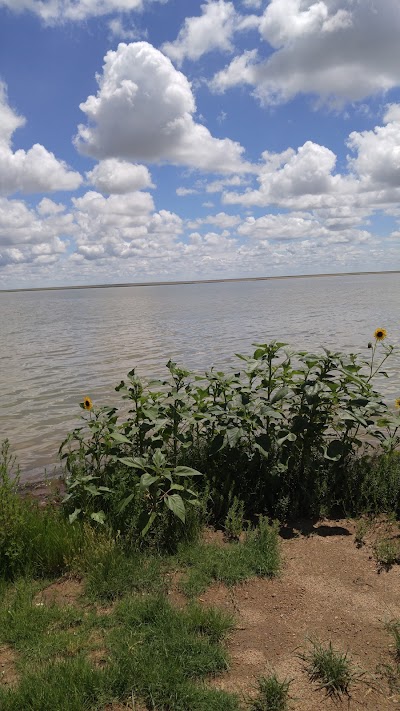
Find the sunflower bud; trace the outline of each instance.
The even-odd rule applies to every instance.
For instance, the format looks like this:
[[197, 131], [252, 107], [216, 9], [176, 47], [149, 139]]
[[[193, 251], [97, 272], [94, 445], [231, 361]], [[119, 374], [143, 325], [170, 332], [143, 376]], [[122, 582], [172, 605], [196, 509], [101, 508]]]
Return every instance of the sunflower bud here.
[[368, 344], [368, 349], [372, 349], [372, 344], [370, 341]]

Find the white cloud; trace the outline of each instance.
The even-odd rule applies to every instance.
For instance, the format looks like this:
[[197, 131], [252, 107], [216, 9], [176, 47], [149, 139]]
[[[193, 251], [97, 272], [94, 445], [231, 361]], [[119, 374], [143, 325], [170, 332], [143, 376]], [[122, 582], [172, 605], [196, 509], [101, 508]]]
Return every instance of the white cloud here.
[[83, 180], [77, 172], [70, 170], [64, 162], [56, 159], [53, 153], [49, 152], [41, 144], [36, 144], [27, 151], [20, 149], [13, 152], [11, 145], [12, 136], [15, 130], [25, 124], [25, 119], [17, 114], [8, 104], [6, 88], [4, 84], [0, 82], [0, 195], [10, 195], [17, 192], [28, 193], [37, 193], [58, 190], [75, 190]]
[[108, 26], [110, 30], [110, 34], [112, 39], [126, 40], [129, 41], [138, 40], [142, 36], [146, 36], [147, 33], [142, 33], [132, 24], [129, 26], [125, 25], [121, 17], [114, 17], [108, 22]]
[[[0, 0], [0, 7], [5, 7], [12, 11], [16, 12], [29, 11], [35, 14], [45, 23], [50, 25], [67, 21], [82, 21], [92, 17], [97, 17], [120, 12], [141, 11], [147, 5], [158, 0]], [[164, 2], [169, 0], [159, 0], [157, 1]]]
[[350, 11], [342, 9], [330, 11], [328, 3], [321, 0], [314, 2], [308, 2], [308, 6], [300, 0], [272, 0], [269, 4], [260, 23], [260, 34], [268, 41], [270, 45], [276, 48], [283, 47], [287, 43], [302, 37], [319, 33], [325, 33], [349, 27], [352, 23], [352, 16]]
[[152, 197], [147, 193], [139, 192], [122, 195], [113, 195], [107, 197], [91, 191], [80, 198], [73, 199], [75, 221], [78, 227], [78, 235], [76, 239], [78, 256], [91, 261], [113, 258], [126, 260], [131, 258], [140, 259], [152, 259], [156, 253], [171, 251], [177, 236], [182, 230], [182, 221], [179, 216], [165, 210], [155, 212]]
[[174, 42], [166, 42], [162, 47], [163, 51], [180, 66], [185, 58], [196, 60], [206, 53], [216, 49], [227, 52], [233, 52], [232, 40], [237, 24], [237, 15], [233, 3], [222, 0], [210, 0], [205, 4], [201, 5], [202, 16], [186, 18], [177, 38]]
[[151, 176], [146, 166], [138, 164], [133, 164], [128, 162], [110, 158], [102, 161], [91, 171], [86, 173], [87, 180], [101, 192], [106, 193], [123, 194], [153, 187]]
[[49, 264], [55, 262], [66, 250], [66, 242], [60, 238], [64, 236], [71, 236], [74, 232], [74, 228], [72, 216], [68, 214], [61, 214], [55, 203], [41, 201], [36, 211], [31, 209], [21, 200], [10, 200], [0, 197], [0, 266], [4, 268], [8, 265]]
[[190, 229], [194, 229], [203, 224], [211, 224], [220, 229], [228, 229], [234, 227], [239, 224], [241, 220], [240, 216], [236, 215], [230, 215], [224, 212], [220, 212], [215, 215], [209, 215], [203, 218], [199, 218], [193, 221], [189, 221], [188, 226]]
[[207, 183], [206, 188], [206, 193], [214, 193], [223, 191], [226, 186], [232, 187], [233, 186], [238, 187], [238, 186], [246, 184], [247, 182], [243, 177], [236, 175], [232, 177], [225, 179], [214, 181]]
[[369, 240], [371, 236], [366, 230], [343, 228], [340, 232], [329, 228], [324, 220], [314, 214], [308, 213], [279, 214], [275, 215], [269, 214], [259, 218], [249, 217], [238, 227], [238, 234], [253, 239], [276, 241], [307, 240], [322, 240], [326, 243], [332, 244], [337, 243], [363, 243]]
[[349, 135], [348, 146], [357, 153], [356, 157], [349, 159], [350, 168], [359, 176], [363, 183], [363, 189], [375, 190], [386, 186], [400, 188], [400, 104], [389, 106], [384, 117], [384, 126], [376, 126], [373, 131], [353, 132]]
[[336, 156], [329, 148], [308, 141], [296, 151], [291, 148], [278, 154], [265, 151], [262, 155], [264, 162], [261, 166], [258, 178], [259, 186], [256, 190], [248, 189], [243, 192], [225, 191], [222, 198], [223, 203], [261, 206], [274, 205], [300, 210], [361, 210], [364, 216], [368, 210], [388, 208], [393, 215], [393, 208], [400, 202], [400, 105], [394, 104], [387, 107], [383, 126], [376, 126], [373, 131], [351, 132], [347, 144], [355, 155], [348, 156], [346, 172], [335, 174]]
[[218, 72], [209, 83], [211, 90], [222, 93], [231, 87], [246, 84], [251, 84], [255, 83], [255, 67], [258, 56], [257, 49], [245, 51], [242, 55], [235, 57], [229, 65], [224, 69]]
[[259, 180], [260, 186], [258, 190], [247, 190], [243, 193], [224, 192], [223, 202], [227, 204], [240, 203], [246, 205], [255, 205], [262, 206], [275, 204], [292, 207], [298, 209], [308, 209], [320, 206], [321, 196], [332, 195], [341, 188], [341, 177], [332, 174], [336, 161], [336, 156], [331, 150], [323, 146], [308, 141], [296, 151], [289, 149], [279, 154], [275, 154], [265, 151], [262, 155], [264, 163], [260, 168]]
[[75, 144], [81, 152], [100, 159], [111, 158], [159, 163], [165, 161], [214, 172], [230, 172], [252, 170], [242, 159], [243, 149], [240, 144], [229, 139], [215, 139], [206, 127], [194, 121], [195, 103], [190, 84], [185, 76], [174, 68], [170, 60], [151, 45], [145, 42], [128, 44], [121, 43], [116, 51], [109, 51], [106, 56], [102, 75], [98, 77], [99, 89], [97, 96], [90, 96], [80, 107], [87, 116], [89, 124], [79, 126]]
[[210, 86], [217, 91], [223, 91], [232, 86], [247, 83], [255, 88], [255, 93], [261, 101], [268, 104], [286, 101], [300, 93], [316, 95], [325, 101], [341, 104], [347, 101], [358, 101], [375, 94], [379, 94], [400, 85], [400, 66], [398, 60], [398, 39], [400, 32], [400, 14], [397, 0], [271, 0], [266, 8], [259, 25], [261, 36], [274, 50], [267, 59], [256, 62], [256, 55], [248, 52], [235, 58], [231, 64], [215, 76]]
[[66, 208], [64, 204], [56, 203], [50, 199], [45, 197], [40, 202], [37, 207], [37, 211], [41, 216], [54, 215], [64, 212]]
[[176, 190], [176, 194], [180, 197], [184, 197], [190, 195], [199, 193], [197, 189], [191, 188], [178, 187]]

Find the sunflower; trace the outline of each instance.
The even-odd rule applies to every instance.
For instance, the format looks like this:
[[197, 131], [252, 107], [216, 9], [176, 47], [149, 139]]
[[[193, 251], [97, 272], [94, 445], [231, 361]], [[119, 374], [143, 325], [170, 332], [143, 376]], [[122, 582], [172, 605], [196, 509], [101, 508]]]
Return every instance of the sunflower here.
[[92, 401], [90, 397], [85, 397], [83, 400], [83, 409], [90, 411], [92, 409], [93, 405]]
[[395, 401], [395, 408], [400, 409], [400, 398], [397, 398]]
[[386, 329], [383, 328], [379, 328], [375, 330], [374, 336], [377, 341], [381, 341], [385, 339], [387, 335], [387, 333]]

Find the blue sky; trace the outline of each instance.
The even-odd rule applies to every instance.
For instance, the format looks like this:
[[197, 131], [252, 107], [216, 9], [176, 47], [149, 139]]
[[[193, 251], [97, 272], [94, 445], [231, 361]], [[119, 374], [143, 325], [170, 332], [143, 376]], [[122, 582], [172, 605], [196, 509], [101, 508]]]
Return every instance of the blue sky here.
[[400, 269], [400, 16], [398, 0], [175, 0], [0, 0], [0, 288], [163, 280], [267, 276], [342, 271]]

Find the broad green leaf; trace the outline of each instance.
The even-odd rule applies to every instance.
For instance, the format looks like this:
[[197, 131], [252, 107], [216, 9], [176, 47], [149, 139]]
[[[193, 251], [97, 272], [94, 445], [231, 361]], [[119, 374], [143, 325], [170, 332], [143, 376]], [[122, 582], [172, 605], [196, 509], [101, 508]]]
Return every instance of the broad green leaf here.
[[166, 464], [166, 460], [164, 455], [160, 449], [157, 449], [154, 454], [153, 457], [153, 462], [155, 466], [159, 468], [163, 468]]
[[165, 502], [167, 506], [174, 514], [176, 516], [185, 524], [185, 506], [183, 500], [179, 494], [173, 494], [166, 497]]
[[151, 515], [144, 511], [139, 518], [139, 527], [141, 527], [141, 536], [144, 538], [157, 516], [157, 512], [152, 511]]
[[100, 512], [95, 512], [91, 514], [91, 519], [103, 525], [105, 522], [106, 517], [104, 512], [102, 511], [98, 511]]
[[122, 513], [132, 500], [134, 497], [134, 492], [127, 497], [125, 499], [122, 503], [118, 511], [118, 513]]
[[147, 463], [145, 459], [141, 458], [131, 458], [125, 457], [121, 458], [117, 457], [116, 460], [129, 467], [139, 469], [141, 470], [146, 469]]
[[203, 476], [204, 475], [200, 472], [190, 467], [184, 466], [179, 466], [174, 469], [174, 475], [181, 477]]
[[272, 393], [270, 400], [270, 404], [273, 404], [285, 398], [286, 396], [290, 391], [291, 390], [287, 387], [283, 387], [279, 389]]
[[140, 488], [142, 489], [146, 489], [156, 482], [159, 481], [160, 477], [158, 476], [154, 476], [150, 475], [147, 471], [142, 476], [140, 480]]
[[113, 440], [117, 442], [129, 444], [131, 445], [133, 443], [126, 436], [119, 432], [113, 431], [115, 432], [110, 433], [110, 436]]
[[69, 523], [71, 524], [76, 520], [80, 513], [81, 513], [82, 509], [78, 508], [76, 508], [73, 513], [69, 515]]

